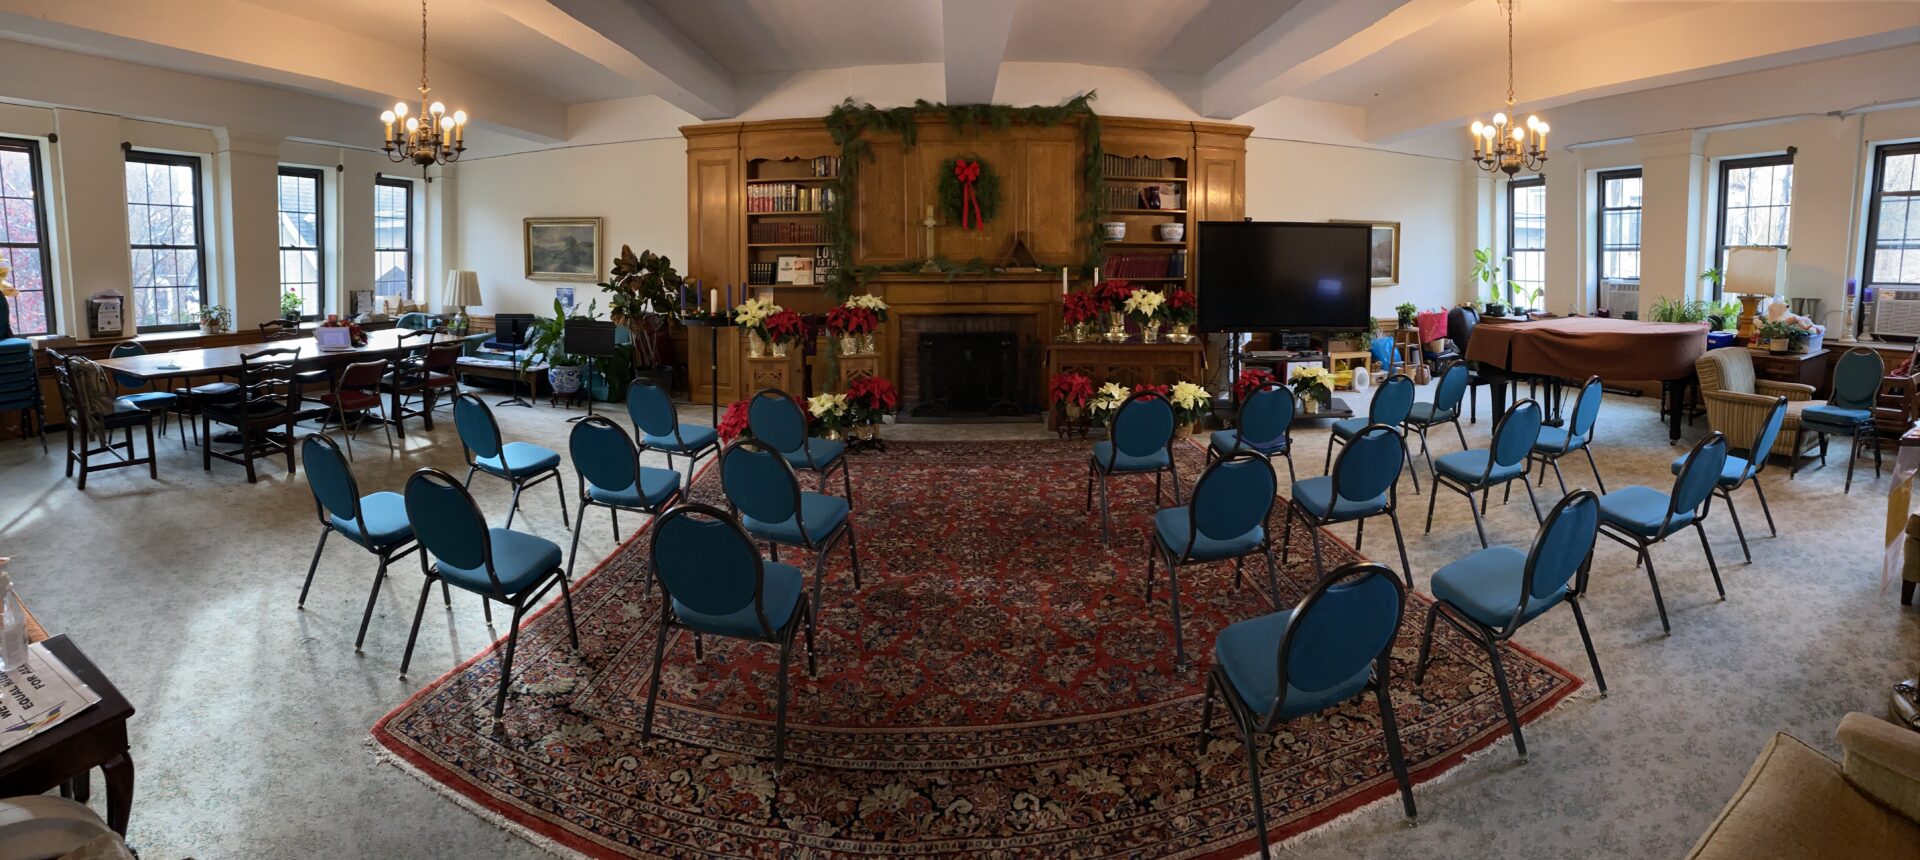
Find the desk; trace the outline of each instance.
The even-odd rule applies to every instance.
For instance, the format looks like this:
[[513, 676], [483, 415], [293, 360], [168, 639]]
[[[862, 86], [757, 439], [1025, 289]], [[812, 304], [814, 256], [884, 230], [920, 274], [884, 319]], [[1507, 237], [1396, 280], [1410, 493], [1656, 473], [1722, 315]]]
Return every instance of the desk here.
[[[108, 370], [149, 381], [183, 377], [214, 376], [238, 372], [243, 355], [267, 349], [300, 349], [299, 365], [302, 370], [343, 366], [351, 363], [397, 357], [410, 350], [460, 341], [452, 337], [416, 338], [401, 346], [400, 337], [415, 332], [403, 329], [389, 329], [370, 333], [368, 346], [333, 352], [322, 352], [311, 337], [183, 350], [176, 352], [157, 352], [140, 355], [98, 359], [97, 363]], [[177, 365], [163, 369], [164, 364]]]
[[107, 823], [116, 833], [126, 834], [134, 788], [134, 767], [129, 754], [126, 725], [135, 710], [109, 680], [64, 634], [47, 639], [43, 644], [100, 697], [101, 701], [41, 734], [0, 754], [0, 796], [38, 794], [63, 785], [74, 785], [77, 799], [85, 802], [90, 771], [97, 766], [104, 772], [107, 795]]
[[1756, 378], [1780, 382], [1804, 384], [1815, 389], [1814, 397], [1819, 398], [1823, 396], [1827, 381], [1826, 351], [1799, 353], [1776, 354], [1767, 350], [1749, 347]]

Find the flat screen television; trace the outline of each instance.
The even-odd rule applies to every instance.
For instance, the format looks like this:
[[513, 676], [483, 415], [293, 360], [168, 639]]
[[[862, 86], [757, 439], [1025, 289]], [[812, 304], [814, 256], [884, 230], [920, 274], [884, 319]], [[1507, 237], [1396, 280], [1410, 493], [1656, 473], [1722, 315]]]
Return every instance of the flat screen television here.
[[1204, 330], [1231, 332], [1312, 331], [1351, 331], [1364, 329], [1371, 310], [1371, 227], [1366, 224], [1299, 222], [1208, 221], [1198, 224], [1196, 288], [1199, 297], [1198, 324]]

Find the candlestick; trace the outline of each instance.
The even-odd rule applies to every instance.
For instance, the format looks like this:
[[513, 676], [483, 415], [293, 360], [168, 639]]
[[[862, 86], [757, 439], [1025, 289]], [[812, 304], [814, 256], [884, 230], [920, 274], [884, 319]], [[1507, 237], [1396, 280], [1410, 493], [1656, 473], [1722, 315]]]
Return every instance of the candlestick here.
[[709, 289], [709, 296], [710, 314], [717, 316], [720, 314], [720, 294], [718, 288]]
[[733, 290], [733, 285], [730, 283], [726, 285], [726, 305], [729, 309], [735, 306]]
[[1101, 281], [1100, 268], [1096, 266], [1093, 271], [1093, 286], [1098, 287]]
[[1067, 295], [1069, 289], [1068, 272], [1067, 268], [1063, 266], [1061, 273], [1061, 294], [1063, 297]]

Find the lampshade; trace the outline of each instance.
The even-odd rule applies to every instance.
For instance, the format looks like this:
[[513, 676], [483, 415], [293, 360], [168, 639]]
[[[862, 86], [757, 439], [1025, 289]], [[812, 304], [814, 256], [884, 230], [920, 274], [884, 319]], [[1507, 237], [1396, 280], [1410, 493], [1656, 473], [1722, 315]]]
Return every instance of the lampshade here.
[[1769, 246], [1737, 246], [1729, 249], [1723, 284], [1724, 293], [1772, 296], [1784, 295], [1787, 286], [1786, 249]]
[[483, 304], [476, 272], [468, 270], [448, 270], [442, 301], [444, 306], [465, 308]]

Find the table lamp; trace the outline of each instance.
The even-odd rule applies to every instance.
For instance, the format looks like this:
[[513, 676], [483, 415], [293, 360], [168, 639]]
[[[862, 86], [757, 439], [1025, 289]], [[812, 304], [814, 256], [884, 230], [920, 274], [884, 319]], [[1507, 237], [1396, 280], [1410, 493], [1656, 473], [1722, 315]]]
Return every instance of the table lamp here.
[[1787, 284], [1786, 249], [1770, 246], [1737, 246], [1729, 248], [1723, 283], [1723, 293], [1738, 295], [1743, 306], [1739, 317], [1737, 336], [1742, 343], [1751, 343], [1754, 333], [1754, 322], [1761, 298], [1782, 295]]
[[476, 272], [468, 270], [448, 270], [442, 301], [443, 306], [454, 306], [459, 308], [451, 326], [454, 331], [464, 334], [470, 327], [470, 319], [465, 308], [482, 303]]

